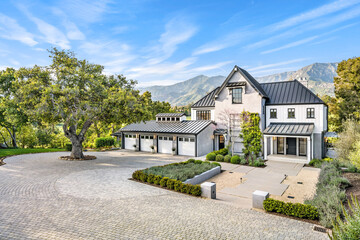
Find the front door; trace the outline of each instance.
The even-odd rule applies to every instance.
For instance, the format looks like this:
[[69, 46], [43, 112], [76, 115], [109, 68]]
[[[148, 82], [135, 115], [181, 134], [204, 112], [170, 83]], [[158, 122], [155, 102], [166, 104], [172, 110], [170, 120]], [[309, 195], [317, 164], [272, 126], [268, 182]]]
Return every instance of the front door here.
[[277, 137], [277, 154], [284, 154], [284, 138], [282, 137]]
[[225, 142], [224, 137], [225, 136], [221, 135], [219, 137], [219, 150], [224, 148], [225, 146]]
[[292, 155], [296, 155], [296, 138], [286, 138], [287, 150], [287, 154]]

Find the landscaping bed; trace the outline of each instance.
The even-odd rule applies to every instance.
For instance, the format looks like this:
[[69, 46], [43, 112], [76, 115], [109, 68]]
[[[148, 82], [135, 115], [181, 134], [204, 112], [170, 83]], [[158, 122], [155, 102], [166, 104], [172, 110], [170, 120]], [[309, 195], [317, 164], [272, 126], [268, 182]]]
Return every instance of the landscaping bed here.
[[179, 192], [186, 193], [195, 196], [201, 196], [201, 189], [200, 185], [195, 185], [183, 183], [183, 182], [211, 169], [221, 166], [217, 163], [212, 163], [204, 161], [198, 160], [190, 159], [187, 161], [178, 163], [174, 163], [162, 166], [157, 166], [142, 170], [136, 170], [132, 175], [132, 179], [142, 182], [155, 185], [159, 185], [164, 188], [165, 188]]
[[255, 167], [265, 167], [265, 161], [260, 158], [256, 157], [256, 156], [251, 154], [246, 157], [237, 155], [230, 155], [227, 148], [224, 148], [217, 151], [214, 151], [206, 155], [206, 160], [210, 161], [225, 162], [234, 164], [245, 165]]
[[346, 189], [346, 191], [347, 199], [351, 199], [351, 194], [355, 197], [360, 200], [360, 174], [358, 173], [344, 173], [343, 176], [349, 180], [352, 186]]

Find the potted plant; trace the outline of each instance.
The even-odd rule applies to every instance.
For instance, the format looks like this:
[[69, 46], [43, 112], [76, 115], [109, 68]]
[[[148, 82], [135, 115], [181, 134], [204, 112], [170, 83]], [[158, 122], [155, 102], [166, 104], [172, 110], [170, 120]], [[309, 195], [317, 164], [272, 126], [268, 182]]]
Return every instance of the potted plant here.
[[138, 145], [134, 144], [133, 143], [134, 151], [136, 151], [136, 146]]
[[174, 147], [173, 146], [172, 151], [173, 155], [176, 155], [176, 148]]
[[152, 144], [150, 147], [152, 150], [153, 155], [155, 153], [154, 146]]

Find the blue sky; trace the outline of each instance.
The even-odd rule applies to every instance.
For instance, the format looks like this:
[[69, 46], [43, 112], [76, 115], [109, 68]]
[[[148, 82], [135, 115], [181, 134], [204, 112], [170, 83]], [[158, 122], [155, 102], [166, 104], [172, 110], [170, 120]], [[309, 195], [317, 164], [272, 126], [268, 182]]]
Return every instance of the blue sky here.
[[210, 76], [217, 75], [227, 75], [235, 64], [246, 69], [254, 76], [261, 76], [296, 69], [315, 62], [335, 62], [360, 55], [360, 0], [315, 1], [307, 0], [252, 1], [184, 0], [180, 1], [142, 0], [127, 1], [107, 0], [88, 1], [84, 0], [64, 0], [60, 1], [42, 0], [2, 0], [0, 4], [0, 69], [9, 66], [17, 68], [22, 66], [45, 65], [50, 63], [46, 49], [53, 47], [73, 50], [79, 58], [85, 58], [91, 62], [104, 65], [107, 74], [122, 74], [138, 81], [140, 86], [172, 84], [202, 74]]

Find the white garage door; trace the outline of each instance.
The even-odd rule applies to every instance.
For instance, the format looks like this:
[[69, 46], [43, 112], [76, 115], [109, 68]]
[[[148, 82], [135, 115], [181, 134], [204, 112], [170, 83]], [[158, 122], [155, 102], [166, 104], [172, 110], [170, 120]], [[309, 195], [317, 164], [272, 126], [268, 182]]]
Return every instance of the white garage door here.
[[172, 137], [166, 136], [159, 136], [158, 139], [158, 152], [161, 153], [166, 153], [171, 154], [172, 152]]
[[133, 145], [136, 144], [136, 135], [131, 135], [127, 134], [123, 136], [125, 136], [125, 149], [127, 149], [134, 150], [134, 149]]
[[178, 155], [193, 156], [195, 156], [195, 138], [193, 137], [180, 137], [178, 140]]
[[153, 144], [153, 136], [147, 135], [143, 135], [142, 137], [141, 135], [140, 142], [141, 140], [140, 146], [141, 150], [140, 151], [152, 152], [150, 151], [152, 151], [151, 147]]

